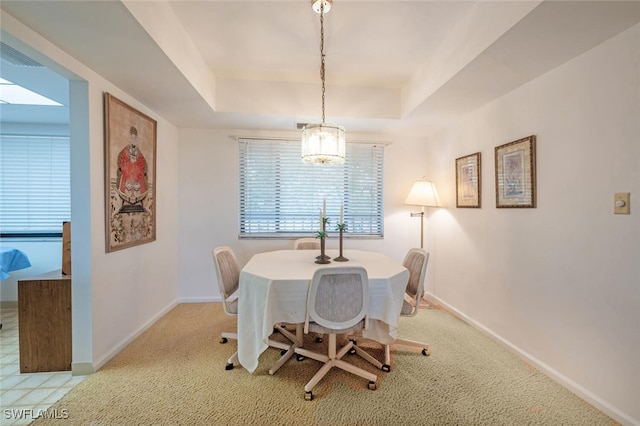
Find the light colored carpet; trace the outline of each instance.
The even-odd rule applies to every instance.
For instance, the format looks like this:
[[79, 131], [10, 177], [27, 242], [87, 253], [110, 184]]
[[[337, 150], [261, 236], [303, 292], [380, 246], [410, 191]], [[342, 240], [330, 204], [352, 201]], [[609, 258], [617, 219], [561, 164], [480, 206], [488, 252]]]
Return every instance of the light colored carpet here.
[[[401, 318], [400, 333], [403, 337], [431, 342], [432, 354], [425, 358], [418, 349], [394, 348], [391, 372], [385, 374], [355, 355], [346, 355], [345, 359], [379, 375], [378, 390], [367, 390], [367, 381], [335, 368], [314, 388], [314, 401], [305, 401], [303, 387], [321, 365], [309, 358], [302, 361], [291, 360], [272, 377], [267, 371], [280, 355], [280, 350], [269, 348], [261, 357], [258, 369], [252, 375], [239, 366], [229, 372], [224, 369], [226, 360], [236, 349], [236, 341], [219, 344], [220, 331], [235, 331], [235, 319], [224, 315], [220, 303], [179, 304], [111, 360], [100, 370], [85, 379], [51, 408], [68, 411], [69, 418], [64, 420], [37, 419], [34, 423], [39, 426], [62, 421], [66, 425], [362, 425], [373, 426], [412, 425], [613, 425], [614, 421], [541, 373], [525, 364], [510, 352], [477, 330], [446, 312], [435, 308], [422, 309], [415, 318]], [[305, 341], [310, 348], [324, 349], [325, 343], [317, 344], [310, 338]], [[371, 353], [382, 359], [382, 351], [372, 346]]]

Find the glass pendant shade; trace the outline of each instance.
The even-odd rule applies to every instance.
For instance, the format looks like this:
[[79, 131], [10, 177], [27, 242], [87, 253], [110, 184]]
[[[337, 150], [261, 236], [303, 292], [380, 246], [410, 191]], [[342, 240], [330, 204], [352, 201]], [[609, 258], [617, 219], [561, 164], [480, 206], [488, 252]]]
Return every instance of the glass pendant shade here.
[[324, 124], [309, 124], [304, 127], [302, 134], [301, 154], [303, 163], [326, 164], [343, 164], [345, 160], [345, 149], [346, 141], [344, 128], [331, 124], [322, 123]]

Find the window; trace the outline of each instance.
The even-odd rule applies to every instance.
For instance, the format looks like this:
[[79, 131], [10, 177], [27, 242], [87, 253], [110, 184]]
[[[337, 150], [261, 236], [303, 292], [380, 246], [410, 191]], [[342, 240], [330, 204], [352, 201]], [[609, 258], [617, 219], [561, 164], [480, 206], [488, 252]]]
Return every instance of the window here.
[[0, 235], [4, 237], [44, 237], [62, 235], [62, 222], [70, 220], [70, 146], [68, 137], [52, 136], [28, 136], [0, 135]]
[[318, 165], [301, 163], [300, 141], [248, 139], [240, 139], [239, 234], [240, 238], [271, 238], [286, 237], [290, 238], [313, 235], [320, 229], [320, 215], [324, 200], [330, 222], [327, 230], [331, 235], [339, 221], [341, 206], [344, 211], [344, 222], [347, 226], [345, 236], [371, 237], [383, 237], [383, 166], [384, 148], [379, 145], [354, 143], [347, 144], [346, 161], [341, 165]]

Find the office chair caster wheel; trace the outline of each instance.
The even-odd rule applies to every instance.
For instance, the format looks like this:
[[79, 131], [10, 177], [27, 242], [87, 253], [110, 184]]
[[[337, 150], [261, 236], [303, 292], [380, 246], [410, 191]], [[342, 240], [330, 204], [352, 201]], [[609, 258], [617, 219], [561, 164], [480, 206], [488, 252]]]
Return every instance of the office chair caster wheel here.
[[223, 344], [227, 343], [228, 341], [228, 339], [224, 337], [222, 339], [221, 337], [220, 343]]
[[386, 372], [390, 372], [391, 368], [390, 370], [390, 365], [384, 364], [383, 364], [381, 368], [381, 370]]
[[431, 354], [430, 348], [424, 348], [422, 351], [422, 355], [425, 356], [427, 356]]
[[228, 370], [226, 371], [231, 370], [234, 368], [234, 364], [232, 363], [228, 363], [227, 365], [226, 363], [225, 370]]
[[370, 390], [376, 390], [377, 387], [376, 382], [370, 381], [368, 384], [369, 391]]
[[306, 358], [302, 355], [298, 354], [296, 356], [296, 360], [299, 362], [303, 361]]
[[287, 353], [287, 350], [283, 349], [282, 351], [281, 349], [280, 355], [283, 356]]
[[305, 392], [305, 400], [309, 401], [313, 400], [313, 395], [311, 391], [307, 391], [309, 392]]
[[316, 343], [322, 343], [323, 341], [323, 337], [319, 336], [317, 336], [315, 340]]

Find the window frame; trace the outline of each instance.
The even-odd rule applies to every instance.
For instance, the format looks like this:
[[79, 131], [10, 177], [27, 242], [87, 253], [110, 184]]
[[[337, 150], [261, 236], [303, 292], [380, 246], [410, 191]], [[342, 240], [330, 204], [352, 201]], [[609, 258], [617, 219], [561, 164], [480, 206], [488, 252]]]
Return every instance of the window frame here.
[[[344, 165], [319, 165], [302, 163], [300, 155], [300, 140], [285, 138], [238, 138], [239, 168], [238, 201], [238, 222], [237, 227], [239, 239], [292, 239], [315, 236], [320, 227], [320, 212], [324, 201], [327, 206], [327, 216], [331, 219], [326, 229], [330, 237], [338, 235], [337, 226], [341, 205], [344, 211], [344, 221], [347, 225], [343, 238], [356, 239], [382, 239], [384, 235], [384, 158], [385, 144], [374, 142], [347, 142], [347, 158]], [[251, 211], [251, 202], [247, 200], [248, 193], [255, 189], [251, 187], [252, 183], [245, 181], [252, 173], [254, 177], [266, 171], [272, 175], [264, 178], [269, 182], [264, 185], [271, 194], [261, 194], [270, 205], [264, 217], [264, 231], [256, 230], [252, 221], [257, 214]], [[292, 202], [291, 188], [287, 194], [289, 201], [282, 201], [285, 190], [284, 176], [294, 174], [305, 169], [307, 180], [302, 186], [299, 182], [292, 184], [293, 190], [298, 189], [297, 197], [301, 188], [311, 187], [302, 203]], [[342, 189], [322, 194], [323, 190], [318, 190], [318, 178], [315, 173], [325, 175], [332, 170], [336, 171], [325, 186], [336, 189], [336, 182], [340, 181]], [[252, 170], [248, 163], [253, 158], [271, 160], [274, 166], [255, 165]], [[264, 148], [266, 152], [248, 153], [247, 144], [252, 144], [256, 149]], [[364, 194], [355, 193], [351, 189], [356, 184], [365, 187]], [[305, 206], [300, 209], [303, 213], [281, 213], [285, 211], [291, 212], [291, 206]], [[299, 229], [292, 229], [291, 221], [301, 224]], [[272, 188], [268, 184], [276, 182], [276, 187]], [[283, 173], [284, 166], [291, 167]], [[354, 180], [360, 177], [362, 182]], [[257, 145], [261, 143], [267, 144], [263, 146]], [[355, 172], [359, 169], [360, 176]], [[366, 156], [372, 157], [367, 161]]]
[[[31, 132], [27, 131], [9, 132], [0, 133], [0, 149], [2, 153], [0, 177], [0, 201], [3, 205], [0, 209], [0, 214], [9, 220], [5, 221], [0, 216], [0, 238], [9, 239], [33, 240], [37, 239], [62, 238], [62, 223], [70, 220], [71, 212], [70, 152], [70, 136], [61, 132]], [[53, 190], [48, 195], [54, 193], [63, 194], [53, 198], [62, 202], [55, 207], [51, 207], [51, 198], [40, 202], [40, 216], [35, 214], [31, 217], [36, 223], [26, 220], [21, 224], [14, 218], [18, 215], [27, 213], [15, 211], [11, 212], [10, 207], [18, 202], [28, 203], [32, 193], [29, 188], [29, 196], [12, 194], [7, 188], [18, 184], [20, 177], [11, 174], [16, 172], [17, 168], [6, 166], [5, 162], [13, 161], [17, 162], [24, 159], [33, 160], [29, 154], [22, 157], [16, 153], [15, 147], [22, 142], [30, 149], [38, 141], [48, 141], [49, 147], [42, 147], [41, 150], [48, 149], [51, 156], [47, 164], [40, 163], [46, 167], [50, 167], [45, 172], [51, 182]], [[60, 219], [59, 226], [53, 226], [54, 221], [44, 221], [39, 227], [36, 218], [52, 213]], [[40, 150], [38, 161], [47, 157]], [[8, 193], [14, 201], [10, 202], [4, 200]], [[8, 151], [8, 143], [13, 143], [12, 151]], [[41, 174], [34, 174], [40, 179], [47, 179]], [[62, 147], [53, 147], [57, 143], [64, 143]], [[24, 176], [31, 180], [27, 170]], [[66, 207], [59, 207], [66, 201]], [[60, 170], [64, 170], [64, 175], [60, 174]]]

